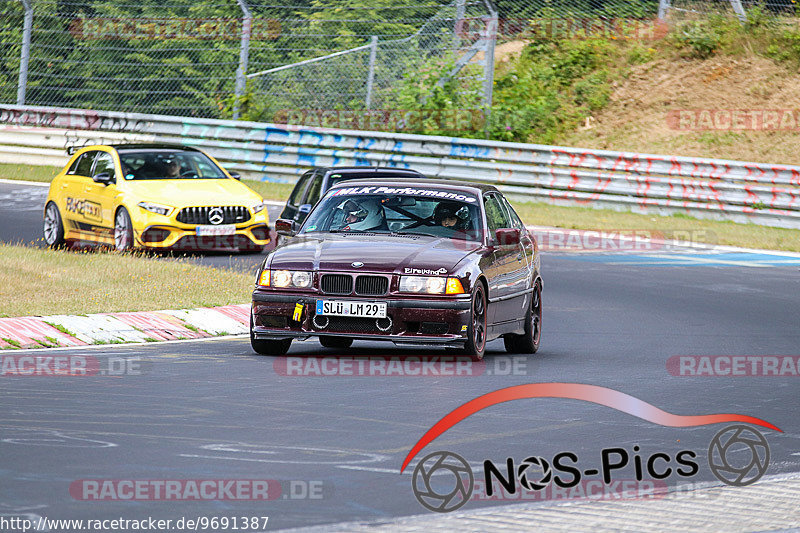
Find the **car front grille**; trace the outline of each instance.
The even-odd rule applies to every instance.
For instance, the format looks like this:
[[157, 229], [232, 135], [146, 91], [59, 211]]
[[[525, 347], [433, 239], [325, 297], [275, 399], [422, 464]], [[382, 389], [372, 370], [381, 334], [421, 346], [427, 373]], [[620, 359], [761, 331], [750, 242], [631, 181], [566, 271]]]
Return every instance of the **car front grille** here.
[[381, 276], [373, 276], [361, 275], [356, 278], [355, 289], [355, 293], [359, 295], [374, 296], [384, 295], [388, 289], [388, 278]]
[[221, 212], [222, 220], [216, 224], [235, 224], [245, 222], [250, 219], [250, 214], [248, 209], [243, 206], [202, 206], [200, 207], [188, 207], [181, 209], [176, 218], [178, 222], [189, 224], [213, 224], [209, 218], [210, 214], [217, 214]]
[[333, 274], [325, 274], [321, 276], [320, 287], [323, 293], [327, 294], [342, 295], [351, 294], [353, 289], [353, 279], [351, 275]]

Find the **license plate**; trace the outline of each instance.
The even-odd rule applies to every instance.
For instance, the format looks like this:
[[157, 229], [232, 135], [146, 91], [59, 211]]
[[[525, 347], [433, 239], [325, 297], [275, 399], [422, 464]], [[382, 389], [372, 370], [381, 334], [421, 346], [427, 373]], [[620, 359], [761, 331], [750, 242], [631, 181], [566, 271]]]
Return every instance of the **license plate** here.
[[316, 300], [316, 315], [341, 316], [359, 317], [376, 318], [386, 318], [387, 304], [378, 302], [341, 301], [335, 300]]
[[225, 225], [201, 225], [196, 227], [196, 236], [210, 236], [231, 235], [235, 234], [236, 229], [234, 224], [229, 224]]

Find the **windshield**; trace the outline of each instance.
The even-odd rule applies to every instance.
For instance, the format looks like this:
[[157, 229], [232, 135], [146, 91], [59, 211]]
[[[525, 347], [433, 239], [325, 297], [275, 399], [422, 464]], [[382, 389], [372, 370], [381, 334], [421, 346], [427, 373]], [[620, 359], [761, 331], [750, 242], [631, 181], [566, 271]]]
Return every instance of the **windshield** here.
[[162, 150], [143, 150], [119, 151], [123, 177], [127, 180], [182, 179], [228, 179], [223, 171], [206, 156], [201, 152], [166, 149]]
[[[309, 216], [299, 233], [304, 234], [325, 232], [370, 233], [425, 235], [463, 240], [482, 240], [482, 227], [478, 200], [473, 197], [447, 191], [418, 191], [426, 194], [342, 194], [355, 189], [339, 189], [325, 197]], [[382, 189], [393, 190], [382, 187], [361, 188], [376, 192]], [[440, 194], [445, 198], [429, 196]]]

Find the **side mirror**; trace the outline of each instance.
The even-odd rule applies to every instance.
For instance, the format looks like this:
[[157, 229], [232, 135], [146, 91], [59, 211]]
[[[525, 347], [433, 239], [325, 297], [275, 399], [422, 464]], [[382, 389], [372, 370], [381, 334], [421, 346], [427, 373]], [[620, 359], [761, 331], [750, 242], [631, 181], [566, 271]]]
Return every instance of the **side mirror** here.
[[234, 179], [239, 180], [241, 180], [241, 176], [240, 173], [234, 172], [229, 172], [230, 176]]
[[519, 244], [521, 239], [521, 233], [519, 229], [513, 228], [502, 228], [495, 231], [496, 241], [501, 245], [512, 245]]
[[278, 219], [275, 223], [275, 229], [278, 235], [290, 237], [295, 235], [296, 231], [296, 226], [294, 220], [284, 219]]
[[113, 177], [107, 172], [100, 172], [102, 173], [95, 174], [92, 178], [94, 182], [104, 184], [102, 185], [107, 185], [113, 181]]

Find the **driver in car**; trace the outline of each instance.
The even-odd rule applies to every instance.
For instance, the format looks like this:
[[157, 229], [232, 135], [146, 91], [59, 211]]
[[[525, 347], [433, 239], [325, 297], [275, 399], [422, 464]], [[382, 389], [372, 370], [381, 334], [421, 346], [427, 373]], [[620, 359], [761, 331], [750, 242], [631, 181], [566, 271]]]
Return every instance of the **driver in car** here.
[[168, 178], [176, 178], [181, 176], [181, 167], [179, 161], [174, 157], [166, 160], [166, 167], [165, 176]]
[[436, 225], [461, 231], [466, 229], [469, 216], [469, 210], [466, 206], [450, 202], [440, 202], [434, 210], [433, 218]]
[[382, 206], [377, 200], [367, 199], [356, 201], [348, 199], [336, 208], [344, 213], [337, 218], [342, 221], [339, 228], [340, 231], [367, 231], [379, 229], [386, 229], [387, 225], [385, 220]]

